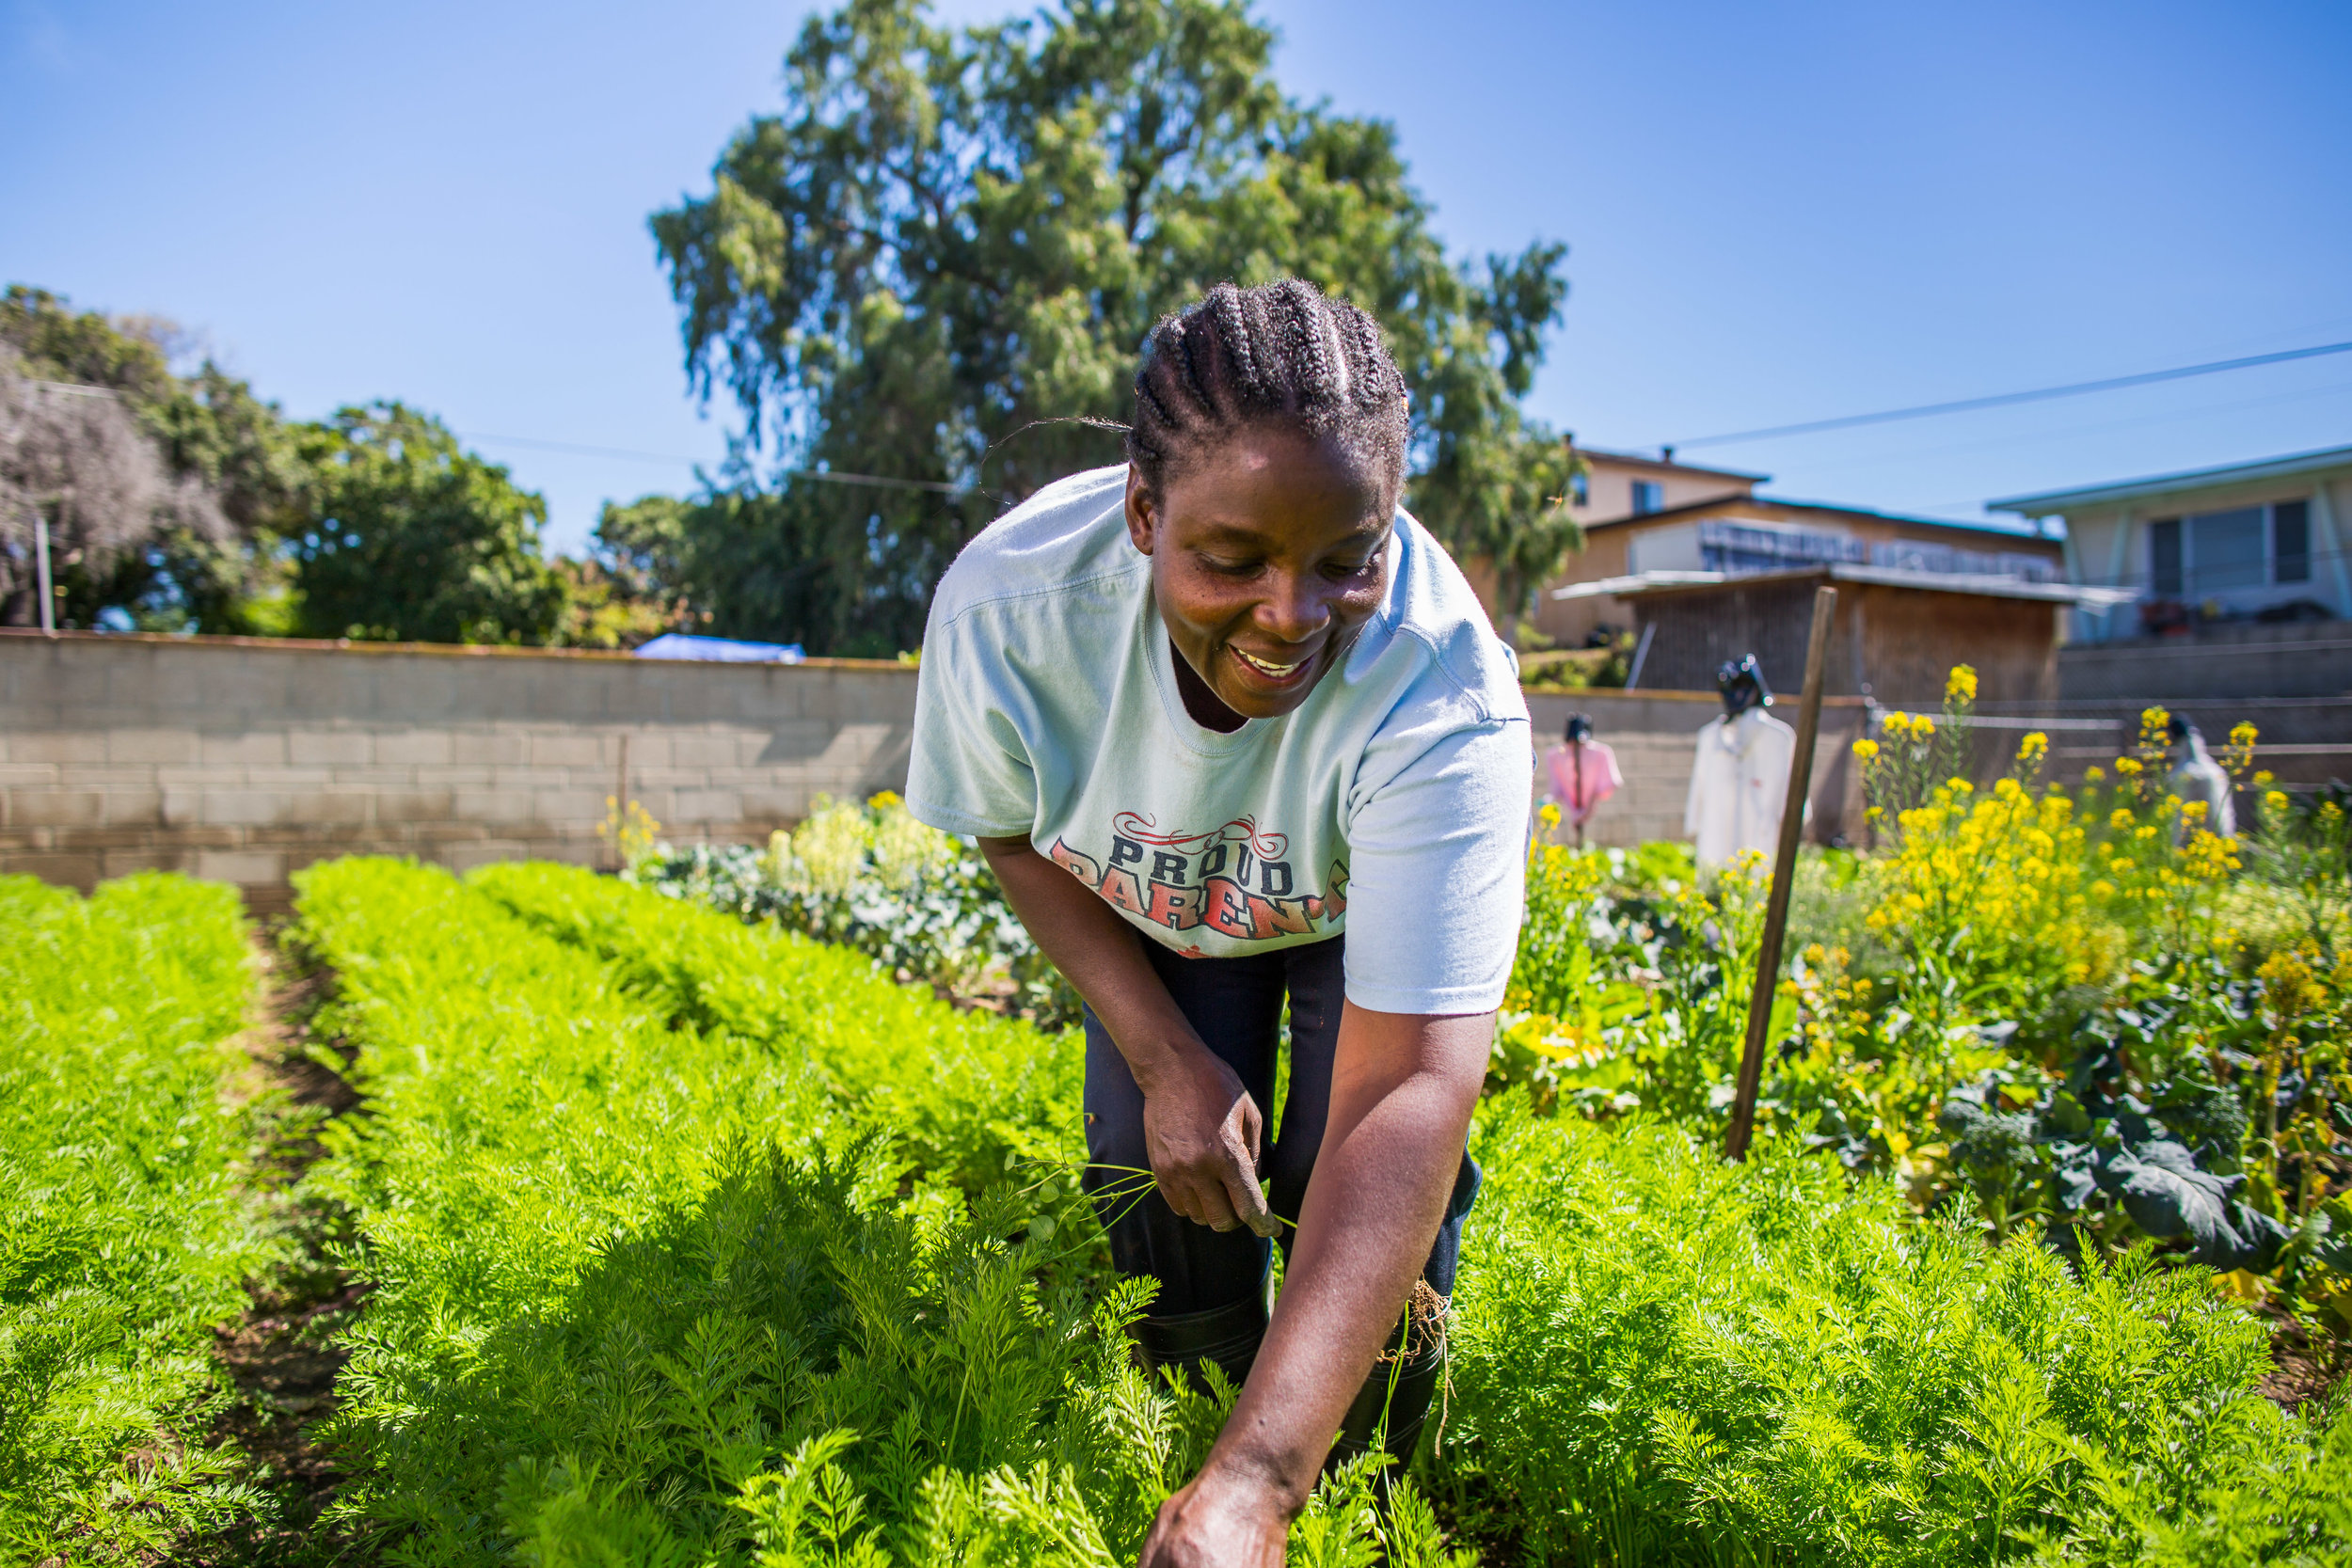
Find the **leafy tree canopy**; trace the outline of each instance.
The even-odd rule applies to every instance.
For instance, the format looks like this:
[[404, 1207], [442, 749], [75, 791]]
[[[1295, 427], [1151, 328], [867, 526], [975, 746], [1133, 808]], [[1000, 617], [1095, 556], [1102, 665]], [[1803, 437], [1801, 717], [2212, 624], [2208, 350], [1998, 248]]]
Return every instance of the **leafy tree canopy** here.
[[[1269, 69], [1273, 36], [1242, 0], [1074, 0], [1010, 23], [959, 29], [935, 26], [920, 0], [852, 0], [809, 22], [787, 59], [783, 112], [752, 119], [719, 157], [711, 189], [650, 219], [681, 315], [689, 377], [700, 397], [730, 393], [745, 420], [732, 490], [681, 515], [680, 585], [719, 632], [787, 638], [838, 652], [888, 652], [917, 641], [931, 587], [961, 544], [1004, 506], [1072, 469], [1118, 460], [1117, 436], [1080, 420], [1124, 418], [1136, 354], [1153, 322], [1218, 282], [1298, 275], [1354, 301], [1382, 320], [1413, 392], [1417, 430], [1411, 505], [1457, 553], [1494, 561], [1509, 610], [1578, 540], [1559, 502], [1572, 458], [1518, 412], [1565, 292], [1557, 243], [1458, 267], [1447, 260], [1386, 121], [1342, 116], [1285, 96]], [[921, 487], [878, 487], [851, 476], [875, 476]]]
[[[393, 403], [345, 408], [322, 424], [296, 423], [208, 358], [184, 375], [171, 368], [183, 337], [168, 321], [79, 311], [48, 291], [12, 285], [0, 299], [0, 499], [45, 473], [69, 474], [86, 494], [107, 478], [107, 529], [84, 528], [60, 505], [53, 521], [66, 530], [57, 569], [64, 625], [90, 626], [111, 610], [148, 629], [471, 641], [633, 644], [661, 629], [663, 610], [594, 563], [548, 564], [538, 554], [544, 501], [514, 485], [504, 469], [463, 451], [437, 420]], [[27, 620], [9, 554], [11, 515], [0, 515], [0, 604]], [[56, 395], [56, 384], [113, 394], [103, 399]], [[160, 498], [125, 507], [119, 497]]]
[[539, 532], [547, 515], [543, 498], [514, 485], [505, 468], [464, 451], [440, 421], [393, 402], [342, 408], [331, 420], [301, 430], [301, 446], [318, 501], [305, 531], [291, 541], [302, 635], [454, 642], [548, 642], [562, 627], [565, 605], [564, 580], [541, 554]]
[[[12, 284], [0, 298], [0, 353], [26, 381], [96, 388], [112, 393], [151, 447], [169, 483], [170, 503], [109, 520], [111, 544], [102, 548], [94, 534], [58, 572], [67, 621], [89, 626], [103, 608], [120, 607], [140, 620], [170, 629], [256, 630], [247, 610], [269, 588], [273, 540], [305, 507], [307, 480], [293, 434], [275, 405], [257, 398], [248, 385], [206, 358], [186, 377], [173, 372], [171, 359], [183, 336], [170, 322], [152, 317], [114, 318], [72, 309], [67, 300], [45, 290]], [[87, 451], [105, 450], [119, 481], [134, 484], [151, 454], [126, 442], [84, 440]], [[68, 506], [52, 520], [66, 536], [87, 531]], [[78, 409], [93, 438], [104, 413], [86, 403]]]

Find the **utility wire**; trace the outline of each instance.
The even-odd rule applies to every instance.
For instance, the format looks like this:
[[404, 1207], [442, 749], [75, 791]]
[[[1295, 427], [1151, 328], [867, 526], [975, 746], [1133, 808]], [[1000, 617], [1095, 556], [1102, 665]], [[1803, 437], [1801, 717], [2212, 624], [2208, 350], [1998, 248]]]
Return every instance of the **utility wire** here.
[[1766, 439], [2042, 401], [2180, 379], [2264, 365], [2352, 352], [2351, 341], [2104, 379], [1698, 437], [1671, 443], [1674, 450]]
[[[480, 433], [459, 433], [466, 440], [560, 452], [660, 463], [666, 465], [698, 466], [705, 460], [677, 455]], [[948, 495], [971, 494], [977, 486], [827, 470], [776, 469], [787, 477], [875, 488], [916, 490]]]

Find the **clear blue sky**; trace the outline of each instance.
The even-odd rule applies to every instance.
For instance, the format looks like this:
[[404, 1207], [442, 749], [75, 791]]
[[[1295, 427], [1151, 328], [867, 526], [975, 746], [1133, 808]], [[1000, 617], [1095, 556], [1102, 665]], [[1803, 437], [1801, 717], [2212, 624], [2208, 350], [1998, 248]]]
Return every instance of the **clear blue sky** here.
[[[1735, 5], [1726, 0], [1594, 4], [1270, 0], [1288, 88], [1393, 120], [1448, 244], [1466, 253], [1565, 239], [1573, 291], [1533, 407], [1594, 446], [1631, 446], [2352, 338], [2352, 8], [2333, 1]], [[672, 310], [643, 220], [650, 210], [701, 187], [728, 132], [775, 101], [777, 63], [808, 7], [715, 0], [205, 6], [141, 0], [0, 0], [0, 279], [43, 284], [87, 306], [173, 316], [296, 416], [382, 395], [433, 409], [550, 499], [557, 546], [578, 547], [603, 499], [691, 484], [687, 465], [554, 453], [501, 436], [715, 459], [727, 409], [705, 419], [686, 398]], [[1991, 497], [2352, 442], [2352, 355], [2090, 398], [1688, 454], [1770, 472], [1785, 496], [1966, 516]], [[1003, 14], [1007, 7], [959, 2], [948, 17]]]

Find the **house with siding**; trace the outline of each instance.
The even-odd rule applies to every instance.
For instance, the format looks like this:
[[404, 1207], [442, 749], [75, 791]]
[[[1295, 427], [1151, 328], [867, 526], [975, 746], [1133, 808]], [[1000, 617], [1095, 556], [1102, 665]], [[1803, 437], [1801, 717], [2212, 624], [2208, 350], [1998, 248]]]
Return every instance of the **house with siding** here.
[[2063, 544], [2033, 528], [1963, 523], [1759, 496], [1755, 491], [1769, 476], [1678, 465], [1669, 451], [1660, 458], [1582, 450], [1590, 479], [1585, 508], [1574, 512], [1585, 528], [1586, 546], [1538, 595], [1531, 623], [1557, 646], [1582, 646], [1597, 632], [1632, 630], [1639, 617], [1627, 594], [1593, 591], [1596, 584], [1662, 579], [1657, 575], [1715, 574], [1724, 578], [1809, 572], [1828, 567], [1874, 568], [1943, 578], [2052, 585], [2065, 580]]
[[2072, 641], [2087, 644], [2221, 632], [2233, 625], [2281, 625], [2352, 619], [2352, 565], [2345, 549], [2352, 537], [2352, 446], [2252, 462], [2002, 499], [1989, 504], [2044, 525], [2062, 518], [2067, 575], [2074, 582], [2130, 590], [2120, 602], [2106, 609], [2083, 608], [2073, 616]]

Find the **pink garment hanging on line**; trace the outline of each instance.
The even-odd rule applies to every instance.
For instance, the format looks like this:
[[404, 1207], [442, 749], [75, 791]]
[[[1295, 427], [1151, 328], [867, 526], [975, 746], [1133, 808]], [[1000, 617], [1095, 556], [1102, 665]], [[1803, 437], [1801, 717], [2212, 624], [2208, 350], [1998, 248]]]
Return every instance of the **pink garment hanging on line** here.
[[1565, 744], [1552, 749], [1546, 758], [1552, 784], [1548, 797], [1560, 807], [1572, 826], [1583, 826], [1597, 807], [1624, 784], [1613, 749], [1605, 742], [1588, 740]]

